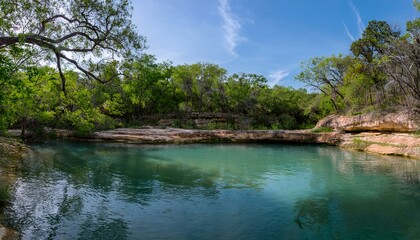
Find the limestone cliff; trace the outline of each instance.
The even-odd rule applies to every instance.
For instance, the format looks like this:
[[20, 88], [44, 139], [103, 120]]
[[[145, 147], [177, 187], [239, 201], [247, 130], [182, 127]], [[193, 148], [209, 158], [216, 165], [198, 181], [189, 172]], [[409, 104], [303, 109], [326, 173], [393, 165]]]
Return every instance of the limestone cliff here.
[[225, 130], [202, 130], [180, 129], [173, 128], [159, 129], [137, 129], [122, 128], [112, 130], [97, 132], [90, 137], [95, 140], [107, 140], [128, 142], [137, 143], [192, 143], [215, 142], [286, 142], [309, 143], [318, 143], [337, 144], [338, 139], [335, 136], [339, 133], [314, 133], [308, 130], [297, 130], [293, 131], [281, 130], [241, 130], [237, 131]]
[[394, 155], [403, 156], [420, 159], [420, 137], [414, 134], [404, 133], [391, 133], [369, 132], [356, 133], [333, 132], [317, 133], [310, 130], [297, 130], [293, 131], [277, 130], [244, 130], [240, 131], [218, 130], [198, 130], [169, 128], [165, 129], [136, 129], [122, 128], [106, 131], [97, 132], [91, 136], [91, 140], [114, 141], [141, 144], [161, 144], [174, 143], [178, 144], [189, 143], [222, 142], [234, 142], [238, 143], [255, 142], [269, 142], [314, 143], [321, 143], [339, 146], [344, 148], [373, 153], [388, 155]]
[[332, 128], [338, 131], [353, 132], [366, 132], [364, 131], [373, 132], [397, 132], [401, 133], [414, 132], [420, 130], [419, 117], [414, 114], [407, 111], [402, 112], [394, 113], [373, 113], [365, 114], [354, 116], [332, 115], [320, 120], [315, 128], [328, 127]]

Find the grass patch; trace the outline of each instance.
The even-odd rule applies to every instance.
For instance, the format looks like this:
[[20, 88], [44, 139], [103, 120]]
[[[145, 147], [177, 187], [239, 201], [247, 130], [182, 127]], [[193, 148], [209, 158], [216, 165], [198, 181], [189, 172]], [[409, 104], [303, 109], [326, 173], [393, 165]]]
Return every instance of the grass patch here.
[[372, 144], [372, 142], [362, 140], [358, 138], [354, 138], [353, 141], [353, 148], [359, 149], [362, 150], [366, 149], [368, 146]]
[[369, 146], [373, 144], [379, 145], [382, 146], [401, 147], [406, 147], [406, 145], [402, 144], [395, 144], [380, 142], [374, 142], [370, 141], [362, 140], [358, 138], [354, 138], [353, 141], [353, 145], [352, 147], [356, 149], [363, 150], [367, 148]]
[[420, 129], [416, 130], [416, 131], [412, 133], [415, 137], [420, 137]]

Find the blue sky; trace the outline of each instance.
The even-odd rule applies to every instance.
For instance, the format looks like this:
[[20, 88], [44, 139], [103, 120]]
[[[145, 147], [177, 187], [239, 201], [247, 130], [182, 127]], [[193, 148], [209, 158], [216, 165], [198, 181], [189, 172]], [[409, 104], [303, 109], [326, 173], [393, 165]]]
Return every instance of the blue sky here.
[[392, 26], [403, 30], [406, 21], [416, 18], [416, 12], [410, 0], [225, 0], [133, 0], [133, 21], [136, 25], [140, 34], [146, 37], [149, 47], [146, 52], [155, 55], [159, 61], [170, 60], [176, 65], [203, 62], [215, 63], [228, 70], [229, 74], [236, 73], [252, 73], [264, 75], [271, 85], [277, 84], [287, 86], [300, 87], [304, 86], [294, 80], [294, 76], [299, 73], [301, 62], [314, 56], [328, 56], [341, 53], [346, 54], [353, 39], [360, 37], [364, 28], [370, 20], [385, 20]]

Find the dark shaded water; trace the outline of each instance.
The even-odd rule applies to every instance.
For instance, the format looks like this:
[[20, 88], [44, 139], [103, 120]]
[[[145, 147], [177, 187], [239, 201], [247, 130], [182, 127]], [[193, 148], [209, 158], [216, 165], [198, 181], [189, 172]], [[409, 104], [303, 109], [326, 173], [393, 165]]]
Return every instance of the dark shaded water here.
[[101, 143], [56, 142], [34, 146], [34, 150], [25, 160], [15, 186], [14, 201], [5, 211], [5, 218], [0, 222], [23, 233], [23, 239], [420, 239], [420, 161], [398, 158], [382, 157], [346, 151], [326, 146], [276, 145], [183, 145], [146, 146]]

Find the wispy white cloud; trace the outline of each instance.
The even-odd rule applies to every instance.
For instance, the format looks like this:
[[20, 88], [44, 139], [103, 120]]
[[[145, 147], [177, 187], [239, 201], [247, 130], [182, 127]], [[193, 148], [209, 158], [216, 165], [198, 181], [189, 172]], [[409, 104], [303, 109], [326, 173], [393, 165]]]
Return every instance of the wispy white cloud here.
[[357, 24], [359, 31], [360, 35], [362, 34], [365, 28], [365, 26], [362, 20], [360, 13], [356, 7], [355, 6], [352, 0], [350, 0], [349, 3], [349, 4], [352, 9], [352, 10], [355, 15], [357, 20]]
[[281, 70], [271, 71], [268, 76], [269, 79], [268, 84], [271, 86], [273, 86], [277, 84], [283, 79], [289, 75], [291, 73], [288, 70], [284, 69], [279, 69]]
[[241, 25], [239, 20], [237, 18], [232, 12], [229, 4], [229, 0], [219, 0], [219, 5], [218, 9], [221, 16], [223, 20], [224, 37], [226, 42], [226, 48], [230, 54], [236, 58], [238, 55], [235, 49], [236, 49], [238, 42], [243, 39], [239, 34], [239, 30], [241, 29]]
[[352, 35], [344, 22], [343, 23], [347, 36], [351, 39], [349, 40], [352, 40], [354, 43], [355, 39], [353, 35]]

